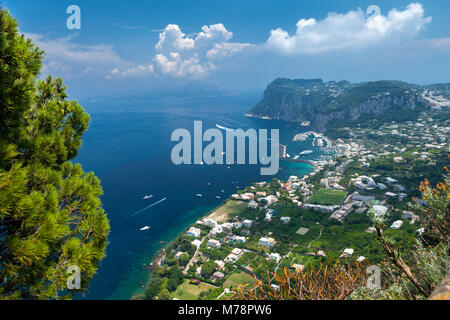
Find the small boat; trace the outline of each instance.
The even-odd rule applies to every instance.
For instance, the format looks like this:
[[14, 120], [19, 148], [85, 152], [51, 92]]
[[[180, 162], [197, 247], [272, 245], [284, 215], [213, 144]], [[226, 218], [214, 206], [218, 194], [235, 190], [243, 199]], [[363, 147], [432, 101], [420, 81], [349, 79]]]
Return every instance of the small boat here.
[[153, 198], [153, 195], [147, 195], [142, 198], [143, 200], [147, 200]]
[[148, 226], [146, 226], [142, 228], [141, 227], [140, 231], [145, 231], [150, 229], [150, 227]]
[[306, 150], [304, 151], [299, 153], [299, 155], [307, 155], [313, 153], [313, 151], [311, 150]]
[[197, 197], [202, 197], [204, 195], [200, 194], [196, 194]]
[[221, 197], [220, 196], [216, 196], [217, 199], [221, 199]]

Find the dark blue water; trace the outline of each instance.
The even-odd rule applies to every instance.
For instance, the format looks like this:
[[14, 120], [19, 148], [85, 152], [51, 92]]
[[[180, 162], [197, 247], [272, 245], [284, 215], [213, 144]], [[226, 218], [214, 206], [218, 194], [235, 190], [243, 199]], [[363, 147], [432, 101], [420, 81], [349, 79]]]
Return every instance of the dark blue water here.
[[[159, 248], [185, 229], [189, 225], [218, 205], [239, 188], [243, 188], [253, 182], [270, 180], [274, 177], [260, 176], [260, 165], [211, 165], [173, 165], [170, 158], [171, 150], [176, 143], [170, 141], [171, 132], [178, 128], [185, 128], [193, 132], [193, 120], [202, 120], [204, 129], [215, 128], [216, 124], [232, 128], [275, 128], [280, 129], [280, 142], [288, 145], [288, 151], [291, 155], [306, 149], [317, 150], [311, 146], [311, 141], [291, 143], [293, 136], [305, 129], [289, 123], [248, 118], [242, 116], [252, 107], [246, 103], [232, 99], [218, 102], [188, 101], [174, 107], [162, 102], [143, 107], [140, 111], [127, 112], [126, 106], [131, 102], [124, 101], [120, 113], [116, 110], [101, 112], [102, 106], [90, 104], [85, 108], [91, 112], [92, 122], [91, 127], [84, 137], [83, 146], [76, 161], [81, 163], [86, 171], [94, 171], [101, 180], [104, 191], [103, 204], [110, 220], [111, 230], [107, 254], [90, 286], [86, 299], [128, 299], [134, 294], [139, 291], [148, 278], [149, 272], [144, 266], [149, 264], [152, 258]], [[285, 178], [293, 174], [302, 176], [312, 169], [310, 165], [295, 163], [281, 162], [277, 177]], [[134, 216], [132, 214], [164, 198], [167, 200]], [[147, 225], [152, 227], [148, 232], [138, 230]], [[142, 197], [151, 194], [155, 197], [149, 200], [142, 200]], [[199, 192], [204, 197], [196, 197]]]

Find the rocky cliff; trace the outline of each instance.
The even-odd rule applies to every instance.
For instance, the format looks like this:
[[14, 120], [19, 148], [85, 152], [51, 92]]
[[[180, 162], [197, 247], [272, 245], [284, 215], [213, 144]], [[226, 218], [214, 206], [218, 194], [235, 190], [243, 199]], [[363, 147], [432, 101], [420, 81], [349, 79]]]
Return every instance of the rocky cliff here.
[[353, 84], [346, 81], [336, 82], [332, 81], [325, 83], [320, 79], [301, 79], [293, 80], [280, 78], [269, 84], [265, 91], [263, 99], [247, 114], [251, 116], [296, 122], [310, 121], [312, 129], [324, 131], [328, 123], [335, 120], [352, 121], [373, 118], [378, 118], [385, 121], [400, 119], [405, 115], [418, 114], [425, 108], [430, 106], [421, 98], [424, 88], [419, 86], [397, 81], [382, 81]]

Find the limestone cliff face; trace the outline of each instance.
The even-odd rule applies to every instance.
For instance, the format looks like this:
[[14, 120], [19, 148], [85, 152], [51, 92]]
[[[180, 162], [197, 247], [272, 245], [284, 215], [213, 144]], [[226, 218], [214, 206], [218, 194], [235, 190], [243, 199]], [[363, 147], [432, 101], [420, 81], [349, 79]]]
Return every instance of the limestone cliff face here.
[[310, 121], [313, 129], [323, 131], [329, 122], [335, 120], [357, 120], [363, 118], [376, 118], [397, 113], [413, 112], [416, 108], [425, 106], [419, 98], [419, 90], [417, 86], [395, 81], [385, 81], [357, 84], [351, 84], [345, 81], [341, 82], [332, 82], [324, 83], [321, 79], [302, 80], [277, 79], [267, 87], [262, 101], [257, 104], [248, 114], [257, 117], [265, 117], [273, 119], [295, 122]]

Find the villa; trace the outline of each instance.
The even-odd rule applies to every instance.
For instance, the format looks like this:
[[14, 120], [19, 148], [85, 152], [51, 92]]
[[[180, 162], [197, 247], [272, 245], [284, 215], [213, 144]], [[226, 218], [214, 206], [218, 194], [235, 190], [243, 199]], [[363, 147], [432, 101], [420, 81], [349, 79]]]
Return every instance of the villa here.
[[200, 236], [201, 232], [201, 230], [199, 228], [191, 227], [187, 232], [186, 234], [189, 236], [191, 236], [196, 238]]
[[270, 253], [269, 256], [269, 260], [276, 263], [280, 263], [278, 262], [282, 259], [281, 258], [280, 254], [276, 253]]
[[211, 240], [208, 240], [207, 245], [211, 246], [209, 247], [220, 248], [221, 244], [218, 240], [213, 239], [209, 239]]
[[354, 252], [354, 249], [350, 248], [346, 248], [341, 255], [340, 258], [347, 258], [352, 256]]
[[216, 221], [212, 219], [207, 218], [203, 220], [206, 225], [211, 228], [215, 228], [217, 226], [217, 222]]
[[244, 251], [242, 249], [238, 248], [234, 248], [231, 253], [239, 257], [241, 257], [244, 253]]
[[251, 220], [245, 219], [247, 220], [245, 220], [242, 222], [243, 226], [247, 228], [251, 228], [251, 227], [253, 223], [253, 221]]
[[202, 242], [202, 241], [198, 239], [197, 239], [193, 241], [190, 243], [198, 248], [201, 244]]
[[225, 264], [225, 262], [221, 260], [215, 260], [215, 262], [217, 266], [218, 269], [220, 270], [224, 268]]
[[264, 246], [271, 248], [276, 244], [276, 243], [275, 239], [268, 237], [262, 237], [261, 239], [260, 237], [258, 244]]

